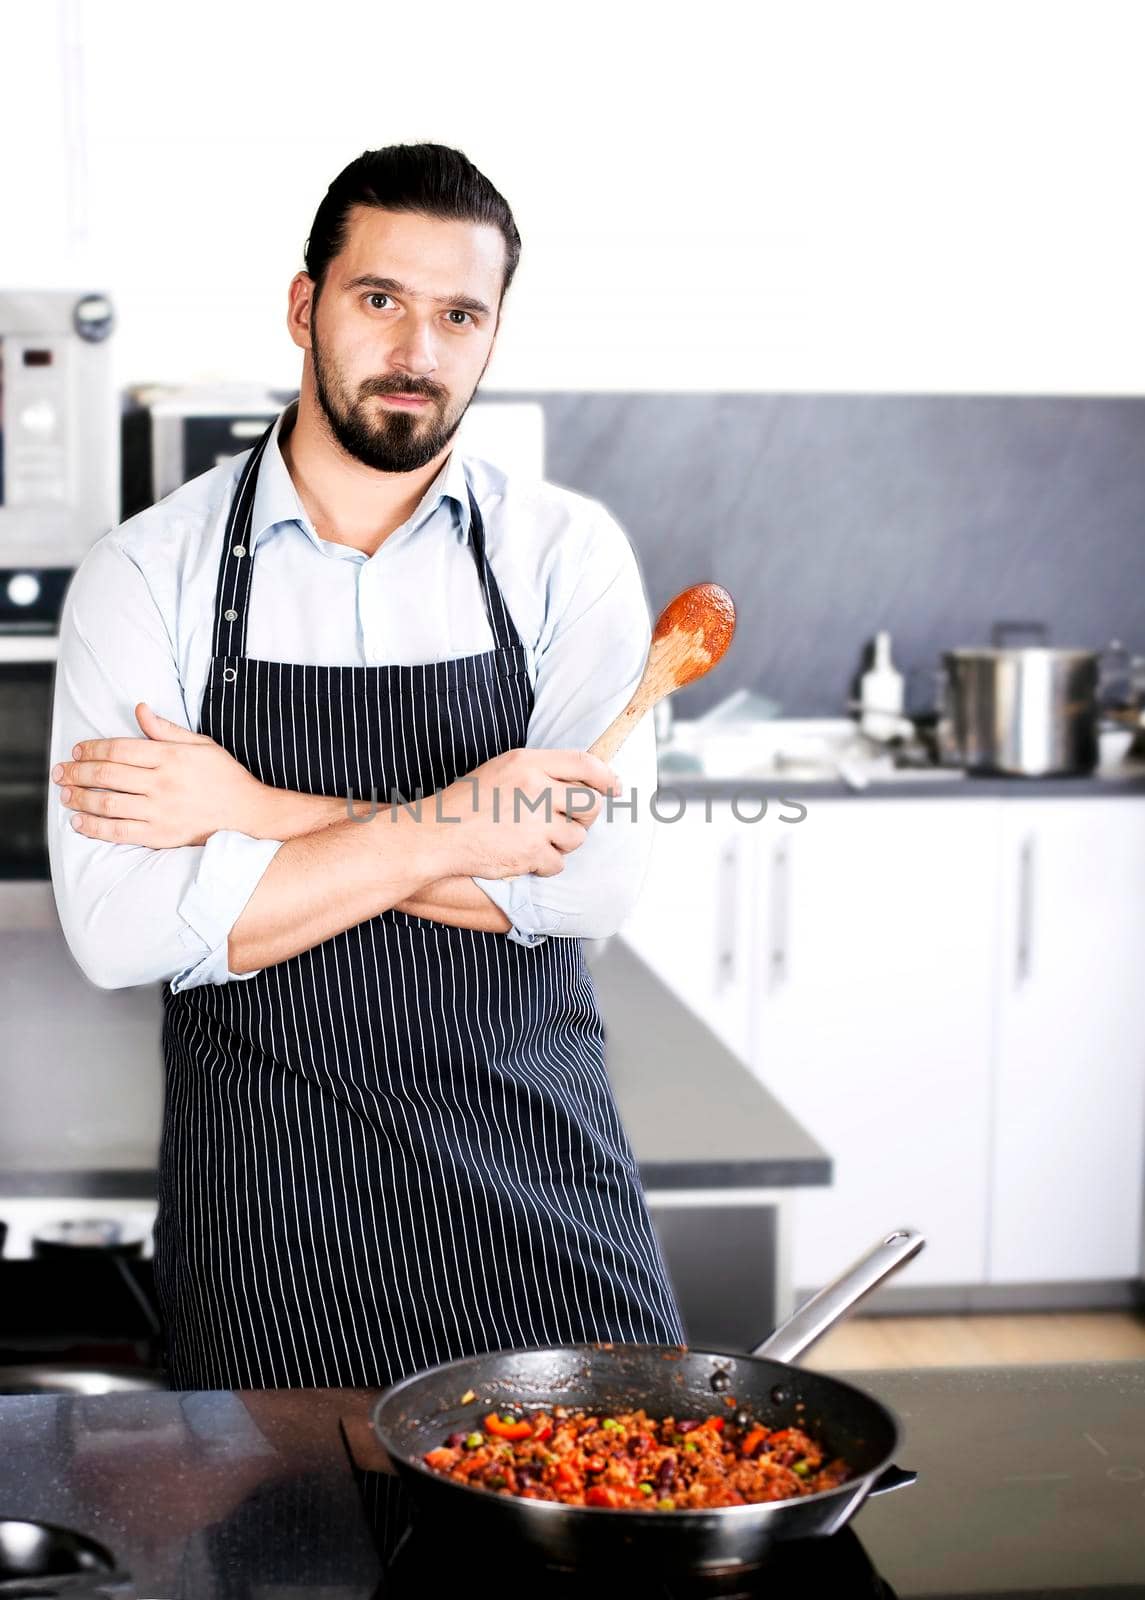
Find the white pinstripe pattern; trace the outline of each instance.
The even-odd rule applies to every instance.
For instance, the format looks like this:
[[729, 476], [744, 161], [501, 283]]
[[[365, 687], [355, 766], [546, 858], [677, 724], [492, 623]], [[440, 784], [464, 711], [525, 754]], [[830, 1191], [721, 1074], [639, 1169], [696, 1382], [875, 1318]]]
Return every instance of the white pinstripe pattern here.
[[[476, 1351], [585, 1341], [682, 1342], [683, 1330], [603, 1064], [603, 1027], [580, 941], [554, 938], [536, 947], [390, 910], [241, 982], [164, 992], [167, 1104], [161, 1151], [155, 1275], [167, 1333], [169, 1378], [178, 1387], [371, 1386]], [[235, 544], [248, 549], [255, 476], [270, 429], [248, 459], [234, 498], [219, 567], [212, 663], [199, 724], [266, 784], [335, 796], [429, 795], [496, 754], [525, 742], [532, 700], [525, 653], [485, 554], [483, 523], [471, 491], [471, 538], [496, 648], [422, 666], [323, 667], [245, 657], [252, 561], [233, 556]]]

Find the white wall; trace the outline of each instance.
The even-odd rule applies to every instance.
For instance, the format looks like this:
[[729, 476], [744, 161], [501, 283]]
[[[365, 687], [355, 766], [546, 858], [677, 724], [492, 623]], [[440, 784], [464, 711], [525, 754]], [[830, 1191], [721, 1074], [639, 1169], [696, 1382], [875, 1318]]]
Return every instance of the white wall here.
[[441, 0], [423, 7], [257, 0], [57, 0], [7, 0], [0, 119], [0, 283], [107, 288], [119, 307], [118, 381], [246, 379], [295, 384], [298, 358], [282, 327], [286, 290], [317, 202], [335, 171], [366, 147], [427, 138], [460, 146], [510, 199], [525, 250], [486, 388], [1142, 393], [1145, 389], [1145, 212], [1140, 199], [1145, 103], [1140, 87], [1144, 9], [1136, 0], [716, 0], [689, 7], [582, 0], [559, 9]]

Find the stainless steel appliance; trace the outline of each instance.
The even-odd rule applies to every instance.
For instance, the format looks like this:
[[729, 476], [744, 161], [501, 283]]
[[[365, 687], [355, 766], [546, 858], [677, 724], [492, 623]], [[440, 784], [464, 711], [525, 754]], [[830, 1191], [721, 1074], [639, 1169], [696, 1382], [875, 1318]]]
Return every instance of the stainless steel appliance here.
[[75, 1197], [154, 1164], [162, 1094], [160, 987], [100, 991], [77, 969], [60, 928], [49, 873], [45, 823], [55, 798], [47, 769], [60, 611], [74, 570], [95, 541], [119, 522], [120, 426], [110, 361], [111, 305], [103, 294], [0, 290], [0, 1213], [20, 1237], [75, 1205]]
[[252, 446], [297, 391], [231, 383], [208, 386], [141, 386], [127, 391], [123, 421], [123, 514], [125, 518], [161, 499], [191, 479]]
[[111, 366], [110, 335], [115, 324], [110, 300], [102, 293], [0, 290], [0, 591], [16, 606], [36, 597], [35, 583], [19, 582], [24, 569], [72, 569], [92, 543], [119, 520], [119, 419]]
[[[1025, 776], [1081, 775], [1093, 770], [1098, 761], [1098, 708], [1099, 653], [1092, 650], [1054, 648], [1043, 642], [1032, 644], [1006, 643], [1018, 631], [1005, 623], [996, 626], [992, 647], [955, 649], [944, 654], [948, 693], [947, 709], [953, 758], [971, 773]], [[1044, 640], [1044, 628], [1023, 630]]]

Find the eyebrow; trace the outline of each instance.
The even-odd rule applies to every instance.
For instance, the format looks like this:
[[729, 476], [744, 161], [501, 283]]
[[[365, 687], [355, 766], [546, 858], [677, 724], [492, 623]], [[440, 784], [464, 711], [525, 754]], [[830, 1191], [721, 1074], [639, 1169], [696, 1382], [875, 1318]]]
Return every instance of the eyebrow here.
[[[346, 290], [365, 288], [397, 295], [416, 296], [418, 292], [395, 279], [366, 274], [358, 276], [343, 285]], [[470, 296], [459, 294], [451, 297], [425, 296], [437, 304], [466, 310], [485, 315], [491, 314], [491, 308], [482, 301]]]

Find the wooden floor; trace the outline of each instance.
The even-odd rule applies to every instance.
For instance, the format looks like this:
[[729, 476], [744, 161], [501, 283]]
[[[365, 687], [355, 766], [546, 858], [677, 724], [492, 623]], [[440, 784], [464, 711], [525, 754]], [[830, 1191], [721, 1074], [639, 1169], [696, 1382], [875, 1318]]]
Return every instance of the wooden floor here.
[[823, 1338], [799, 1362], [803, 1366], [836, 1372], [852, 1369], [897, 1368], [1145, 1359], [1145, 1315], [1134, 1312], [1054, 1313], [880, 1317], [854, 1317]]

